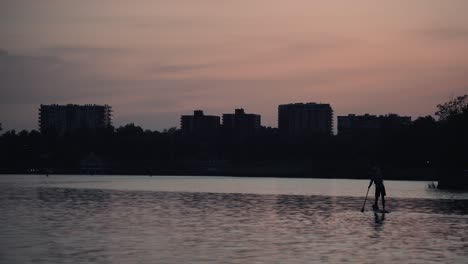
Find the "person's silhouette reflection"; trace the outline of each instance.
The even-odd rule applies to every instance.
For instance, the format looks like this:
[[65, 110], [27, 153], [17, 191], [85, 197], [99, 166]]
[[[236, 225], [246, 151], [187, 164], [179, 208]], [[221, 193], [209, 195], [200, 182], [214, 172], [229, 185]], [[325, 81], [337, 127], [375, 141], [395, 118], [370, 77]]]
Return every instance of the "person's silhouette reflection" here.
[[384, 223], [385, 217], [385, 213], [380, 213], [380, 214], [376, 212], [374, 214], [374, 220], [377, 228], [377, 226], [382, 226]]
[[385, 213], [379, 213], [375, 212], [374, 215], [374, 222], [370, 224], [372, 226], [374, 230], [370, 236], [371, 238], [380, 239], [382, 235], [381, 231], [382, 232], [383, 231], [385, 218]]

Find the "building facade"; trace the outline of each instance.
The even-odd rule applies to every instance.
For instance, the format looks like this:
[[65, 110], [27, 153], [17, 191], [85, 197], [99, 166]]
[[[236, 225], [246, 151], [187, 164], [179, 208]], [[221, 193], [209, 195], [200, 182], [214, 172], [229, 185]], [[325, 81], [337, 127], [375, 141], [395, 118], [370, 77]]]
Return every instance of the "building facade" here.
[[381, 118], [375, 115], [368, 115], [370, 114], [360, 115], [350, 114], [347, 116], [338, 116], [337, 118], [338, 134], [360, 133], [363, 132], [372, 132], [376, 131], [381, 128]]
[[404, 127], [408, 126], [412, 124], [412, 118], [409, 116], [400, 116], [396, 114], [389, 114], [382, 116], [382, 127], [385, 129], [400, 129]]
[[94, 133], [100, 129], [110, 128], [112, 125], [112, 110], [110, 105], [75, 105], [71, 104], [65, 105], [55, 105], [41, 105], [39, 111], [39, 128], [41, 133], [54, 133], [61, 136], [78, 132], [89, 132]]
[[245, 113], [244, 109], [235, 109], [235, 114], [223, 114], [222, 117], [223, 129], [227, 134], [237, 138], [241, 139], [253, 136], [257, 134], [260, 130], [261, 126], [261, 116], [256, 114], [249, 114]]
[[292, 104], [279, 105], [278, 110], [278, 125], [279, 133], [283, 136], [289, 137], [306, 136], [313, 134], [321, 134], [332, 135], [333, 131], [333, 112], [332, 107], [328, 104], [306, 103], [296, 103]]
[[203, 110], [195, 110], [193, 115], [181, 115], [181, 129], [184, 134], [187, 135], [210, 136], [218, 133], [220, 128], [220, 117], [216, 116], [204, 115]]
[[381, 115], [379, 116], [366, 114], [362, 115], [349, 114], [348, 116], [338, 116], [338, 134], [366, 134], [378, 132], [384, 129], [387, 131], [396, 130], [400, 129], [411, 124], [411, 117], [407, 116], [400, 116], [396, 114]]

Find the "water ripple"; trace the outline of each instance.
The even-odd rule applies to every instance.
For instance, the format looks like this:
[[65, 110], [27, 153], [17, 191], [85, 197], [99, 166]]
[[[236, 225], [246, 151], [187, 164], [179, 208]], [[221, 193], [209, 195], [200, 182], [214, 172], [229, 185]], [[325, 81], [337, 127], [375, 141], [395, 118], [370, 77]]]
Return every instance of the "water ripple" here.
[[393, 263], [465, 263], [468, 258], [468, 200], [405, 198], [388, 198], [388, 214], [375, 214], [370, 211], [360, 212], [364, 197], [343, 197], [311, 195], [171, 192], [147, 191], [129, 191], [49, 187], [18, 187], [0, 188], [0, 263], [250, 263], [372, 263], [376, 262]]

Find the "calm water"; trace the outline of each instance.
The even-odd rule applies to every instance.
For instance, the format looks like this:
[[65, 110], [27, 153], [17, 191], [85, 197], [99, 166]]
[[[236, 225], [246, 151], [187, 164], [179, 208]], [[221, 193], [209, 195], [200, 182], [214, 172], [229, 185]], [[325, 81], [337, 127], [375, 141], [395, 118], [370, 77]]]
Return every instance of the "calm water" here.
[[427, 182], [385, 181], [388, 195], [387, 206], [391, 213], [383, 215], [368, 211], [360, 213], [368, 182], [358, 180], [300, 179], [203, 177], [67, 176], [14, 176], [2, 175], [0, 179], [0, 263], [342, 263], [468, 263], [468, 193], [443, 192], [427, 189]]

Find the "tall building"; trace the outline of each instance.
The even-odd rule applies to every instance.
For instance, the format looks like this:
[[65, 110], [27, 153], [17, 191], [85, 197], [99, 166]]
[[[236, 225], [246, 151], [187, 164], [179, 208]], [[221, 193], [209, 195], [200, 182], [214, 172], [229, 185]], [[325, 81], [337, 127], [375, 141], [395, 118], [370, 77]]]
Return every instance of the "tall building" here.
[[366, 114], [362, 115], [349, 114], [348, 116], [338, 116], [338, 134], [365, 134], [377, 132], [384, 130], [388, 131], [397, 130], [402, 128], [411, 124], [411, 117], [407, 116], [400, 116], [396, 114], [381, 115], [379, 116]]
[[246, 114], [244, 109], [236, 109], [234, 114], [222, 114], [223, 127], [224, 131], [230, 135], [241, 139], [252, 136], [256, 135], [259, 131], [261, 127], [261, 116], [256, 114]]
[[330, 104], [304, 103], [296, 103], [292, 104], [279, 105], [278, 110], [278, 126], [280, 134], [287, 137], [304, 136], [314, 134], [326, 134], [331, 135], [333, 128], [333, 111]]
[[208, 136], [217, 134], [219, 132], [220, 124], [220, 116], [214, 116], [204, 115], [203, 110], [195, 110], [193, 115], [181, 115], [181, 129], [184, 134], [189, 134], [201, 136]]
[[51, 132], [61, 136], [77, 132], [95, 132], [99, 129], [108, 128], [112, 126], [112, 110], [110, 105], [75, 105], [71, 104], [65, 105], [55, 105], [41, 105], [39, 111], [39, 128], [42, 133], [49, 133]]

